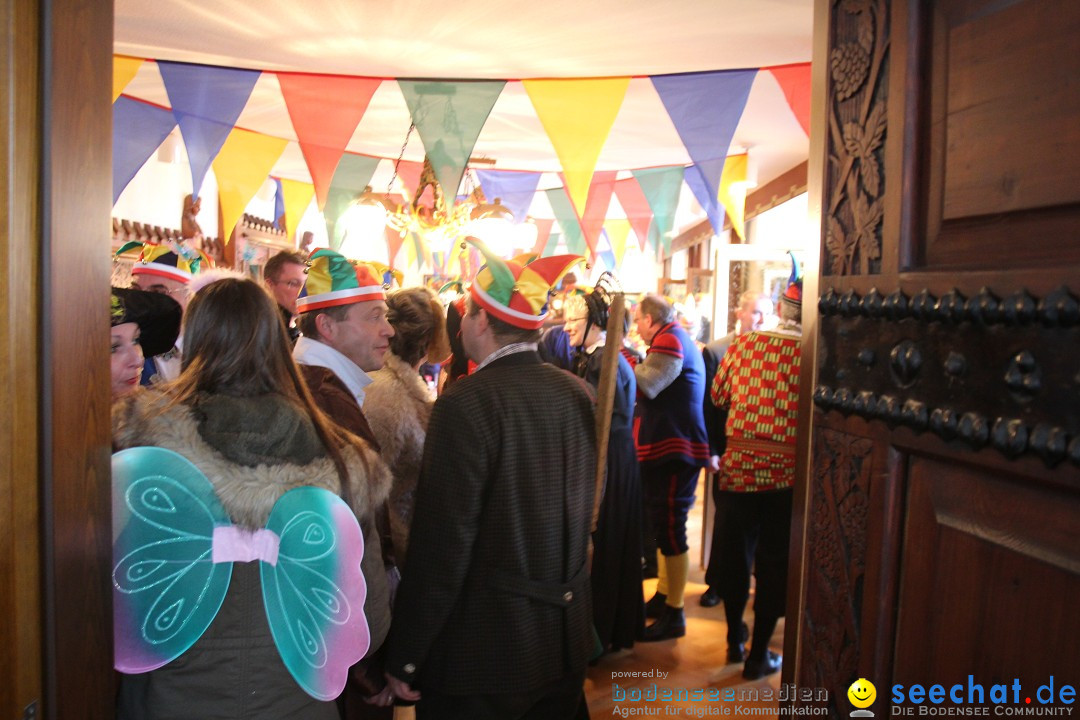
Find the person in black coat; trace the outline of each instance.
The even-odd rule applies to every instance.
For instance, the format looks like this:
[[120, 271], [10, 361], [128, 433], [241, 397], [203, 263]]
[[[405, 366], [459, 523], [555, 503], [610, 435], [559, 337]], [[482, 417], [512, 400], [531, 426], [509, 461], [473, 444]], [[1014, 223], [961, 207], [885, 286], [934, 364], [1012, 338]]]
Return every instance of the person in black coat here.
[[398, 593], [386, 664], [388, 681], [397, 698], [417, 702], [417, 718], [571, 718], [583, 711], [585, 665], [592, 648], [591, 611], [587, 558], [593, 498], [596, 448], [592, 401], [580, 380], [542, 361], [536, 351], [536, 337], [547, 313], [547, 291], [570, 264], [568, 258], [544, 258], [524, 266], [490, 256], [472, 286], [461, 325], [462, 346], [478, 367], [441, 394], [432, 411], [419, 481], [405, 569]]

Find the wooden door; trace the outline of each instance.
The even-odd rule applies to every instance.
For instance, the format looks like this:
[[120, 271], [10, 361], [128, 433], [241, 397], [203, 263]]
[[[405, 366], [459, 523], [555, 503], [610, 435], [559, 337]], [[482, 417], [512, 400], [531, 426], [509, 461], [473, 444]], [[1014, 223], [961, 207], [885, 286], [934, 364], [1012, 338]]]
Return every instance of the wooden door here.
[[892, 685], [976, 683], [1021, 683], [1020, 705], [1053, 675], [1057, 684], [1080, 685], [1080, 205], [1080, 4], [1072, 0], [818, 0], [816, 8], [815, 108], [811, 163], [812, 206], [821, 208], [821, 263], [806, 285], [817, 306], [804, 308], [803, 396], [806, 432], [802, 433], [789, 600], [785, 680], [828, 689], [833, 717], [848, 716], [847, 687], [861, 676], [877, 685], [876, 716], [889, 716]]

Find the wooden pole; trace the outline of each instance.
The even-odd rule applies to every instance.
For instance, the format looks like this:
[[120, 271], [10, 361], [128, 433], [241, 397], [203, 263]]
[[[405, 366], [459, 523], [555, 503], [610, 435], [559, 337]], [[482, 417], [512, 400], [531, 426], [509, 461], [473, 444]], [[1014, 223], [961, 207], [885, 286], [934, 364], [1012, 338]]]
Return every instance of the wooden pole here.
[[618, 361], [622, 345], [625, 311], [624, 294], [620, 292], [612, 295], [609, 310], [605, 348], [601, 369], [596, 410], [596, 429], [597, 455], [594, 500], [591, 527], [591, 532], [596, 530], [600, 506], [605, 488], [606, 474], [606, 463], [618, 367]]

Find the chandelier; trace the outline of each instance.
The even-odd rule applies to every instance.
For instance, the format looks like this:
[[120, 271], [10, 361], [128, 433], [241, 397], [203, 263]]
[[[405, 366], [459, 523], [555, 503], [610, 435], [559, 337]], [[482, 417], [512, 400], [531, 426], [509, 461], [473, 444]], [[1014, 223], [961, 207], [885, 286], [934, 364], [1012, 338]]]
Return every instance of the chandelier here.
[[[446, 200], [429, 158], [425, 157], [419, 184], [411, 202], [399, 205], [389, 197], [401, 160], [399, 156], [386, 194], [381, 196], [368, 187], [357, 197], [343, 216], [347, 229], [340, 251], [348, 257], [350, 252], [363, 257], [362, 248], [385, 237], [386, 227], [405, 238], [411, 235], [419, 239], [427, 250], [433, 253], [447, 253], [467, 237], [477, 237], [499, 256], [508, 257], [521, 249], [531, 248], [536, 242], [537, 226], [531, 222], [515, 223], [513, 213], [496, 198], [489, 203], [473, 177], [470, 167], [466, 167], [464, 175], [464, 196], [448, 208]], [[486, 159], [470, 159], [470, 163], [494, 163]], [[408, 142], [407, 134], [402, 154]]]

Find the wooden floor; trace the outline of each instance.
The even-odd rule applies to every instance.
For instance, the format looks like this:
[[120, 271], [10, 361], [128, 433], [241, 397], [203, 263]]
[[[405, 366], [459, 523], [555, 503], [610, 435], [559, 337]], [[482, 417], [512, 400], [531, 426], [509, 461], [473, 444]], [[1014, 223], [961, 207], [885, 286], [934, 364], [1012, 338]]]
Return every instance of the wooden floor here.
[[[685, 718], [735, 716], [775, 718], [780, 684], [780, 672], [753, 683], [741, 678], [742, 664], [726, 664], [726, 623], [722, 605], [707, 609], [700, 606], [698, 600], [707, 587], [703, 583], [704, 570], [700, 566], [704, 482], [698, 487], [698, 498], [688, 524], [691, 563], [690, 580], [686, 592], [687, 635], [683, 638], [655, 643], [637, 643], [632, 650], [625, 650], [602, 657], [597, 665], [589, 669], [585, 687], [591, 717], [681, 717]], [[706, 698], [720, 696], [720, 700], [651, 701], [647, 700], [633, 701], [642, 692], [647, 699], [655, 688], [662, 695], [665, 688], [688, 690], [689, 698], [696, 689], [702, 691], [695, 697]], [[781, 619], [769, 647], [778, 653], [782, 652], [784, 623]], [[646, 580], [645, 599], [651, 598], [657, 580]], [[629, 692], [625, 701], [614, 700], [615, 683], [621, 692]], [[753, 627], [752, 597], [744, 620]], [[615, 675], [633, 671], [650, 674], [637, 678]], [[731, 699], [724, 702], [725, 693]]]

